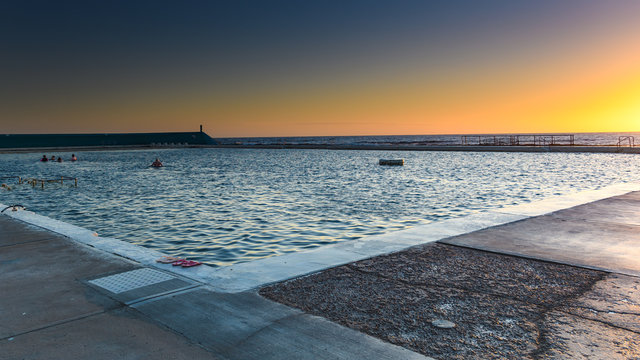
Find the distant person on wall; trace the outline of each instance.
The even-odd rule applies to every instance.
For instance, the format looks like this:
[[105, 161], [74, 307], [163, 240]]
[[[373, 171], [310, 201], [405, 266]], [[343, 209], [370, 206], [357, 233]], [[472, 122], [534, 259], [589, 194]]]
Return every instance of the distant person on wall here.
[[77, 158], [74, 153], [73, 155], [72, 153], [71, 157], [71, 161], [77, 161]]
[[45, 155], [43, 155], [42, 159], [39, 161], [43, 162], [47, 162], [48, 160], [47, 156]]
[[154, 162], [153, 162], [151, 166], [154, 167], [162, 167], [163, 165], [159, 160], [157, 157]]

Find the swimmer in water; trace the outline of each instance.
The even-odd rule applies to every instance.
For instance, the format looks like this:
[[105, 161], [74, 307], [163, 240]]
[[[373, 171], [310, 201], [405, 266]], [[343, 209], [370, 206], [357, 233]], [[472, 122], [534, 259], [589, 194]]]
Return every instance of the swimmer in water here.
[[43, 155], [42, 159], [40, 160], [41, 162], [45, 162], [49, 161], [46, 155]]
[[152, 164], [151, 166], [154, 167], [162, 167], [163, 165], [159, 160], [157, 157], [156, 159]]
[[63, 161], [62, 157], [59, 156], [57, 159], [57, 162], [60, 163]]
[[56, 159], [56, 158], [53, 154], [50, 159], [50, 161], [55, 161]]
[[77, 156], [76, 158], [75, 154], [72, 154], [71, 159], [71, 161], [77, 161]]

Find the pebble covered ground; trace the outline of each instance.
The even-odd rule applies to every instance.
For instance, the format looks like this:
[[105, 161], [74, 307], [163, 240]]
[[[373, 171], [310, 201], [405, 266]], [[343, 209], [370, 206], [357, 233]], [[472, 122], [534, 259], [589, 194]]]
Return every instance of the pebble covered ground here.
[[[308, 276], [265, 287], [259, 293], [265, 297], [319, 316], [437, 359], [481, 359], [602, 358], [640, 358], [640, 297], [634, 290], [640, 286], [640, 279], [610, 275], [604, 272], [441, 244], [432, 243], [334, 268]], [[620, 304], [619, 312], [611, 311], [611, 301]], [[596, 284], [606, 284], [609, 280], [614, 281], [598, 291]]]

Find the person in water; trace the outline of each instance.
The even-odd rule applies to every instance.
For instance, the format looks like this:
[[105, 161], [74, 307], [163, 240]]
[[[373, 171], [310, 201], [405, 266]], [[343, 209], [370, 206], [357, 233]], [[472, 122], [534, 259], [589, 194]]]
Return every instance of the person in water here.
[[59, 156], [57, 159], [57, 162], [60, 163], [63, 161], [62, 157]]
[[73, 155], [72, 153], [71, 157], [71, 161], [77, 161], [77, 158], [74, 153]]
[[53, 154], [50, 159], [50, 161], [55, 161], [56, 159], [56, 158]]
[[45, 162], [49, 161], [46, 155], [43, 155], [42, 159], [40, 160], [41, 162]]
[[154, 167], [162, 167], [163, 165], [159, 160], [157, 157], [154, 162], [153, 162], [151, 166]]

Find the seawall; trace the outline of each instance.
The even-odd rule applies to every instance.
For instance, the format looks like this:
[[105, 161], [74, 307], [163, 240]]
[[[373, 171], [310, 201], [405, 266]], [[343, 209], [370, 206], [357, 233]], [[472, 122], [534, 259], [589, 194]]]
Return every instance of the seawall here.
[[0, 135], [0, 149], [5, 150], [17, 150], [51, 148], [84, 148], [107, 147], [111, 148], [115, 147], [166, 146], [172, 146], [215, 145], [217, 142], [204, 132], [167, 132], [163, 133], [117, 133], [95, 134], [8, 134]]

